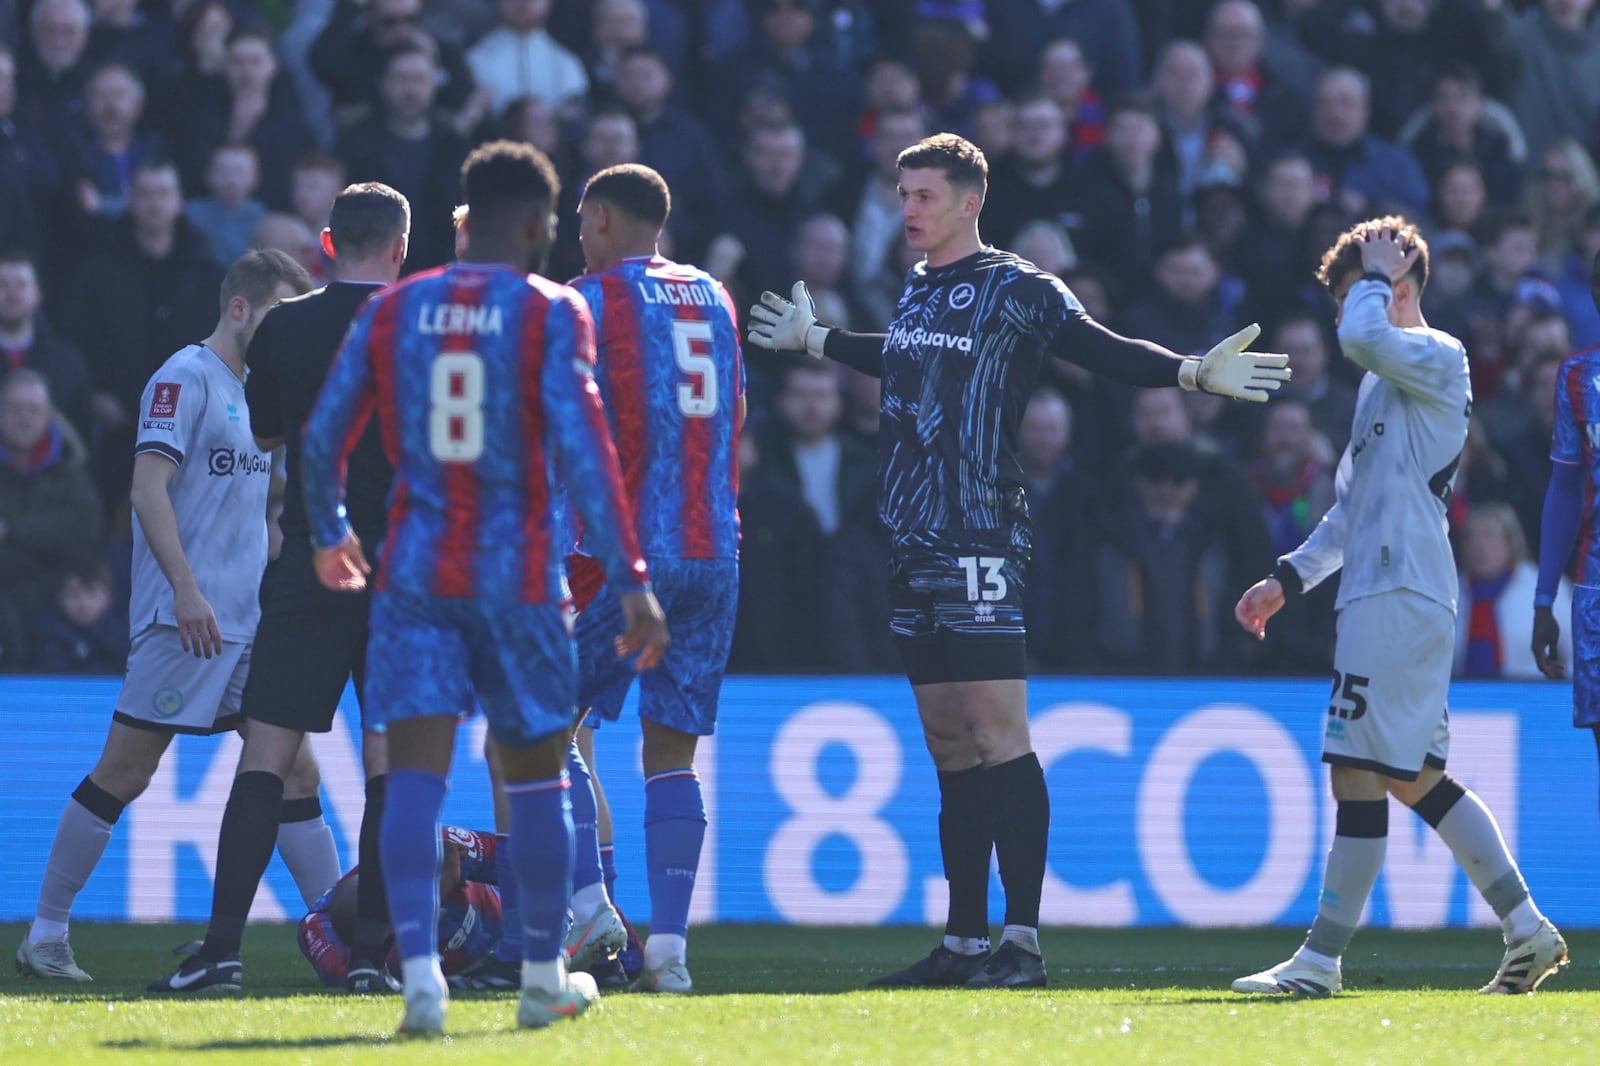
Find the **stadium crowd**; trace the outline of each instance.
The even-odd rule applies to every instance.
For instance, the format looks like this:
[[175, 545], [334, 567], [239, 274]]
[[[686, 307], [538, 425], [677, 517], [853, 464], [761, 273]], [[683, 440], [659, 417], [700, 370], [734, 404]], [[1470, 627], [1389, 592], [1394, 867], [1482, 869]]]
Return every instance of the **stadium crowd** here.
[[[953, 130], [983, 147], [992, 169], [982, 236], [1062, 276], [1096, 320], [1197, 355], [1248, 321], [1263, 324], [1265, 349], [1290, 355], [1293, 383], [1263, 409], [1176, 389], [1135, 391], [1053, 362], [1022, 415], [1020, 439], [1036, 544], [1026, 609], [1036, 670], [1174, 674], [1326, 671], [1332, 647], [1334, 581], [1297, 601], [1260, 646], [1231, 622], [1234, 599], [1304, 537], [1332, 502], [1332, 472], [1349, 434], [1358, 373], [1337, 351], [1330, 302], [1314, 277], [1318, 255], [1354, 219], [1395, 210], [1423, 222], [1433, 252], [1425, 315], [1468, 345], [1475, 397], [1472, 434], [1450, 510], [1463, 590], [1457, 669], [1465, 676], [1534, 675], [1524, 631], [1561, 359], [1600, 338], [1588, 275], [1600, 243], [1600, 35], [1591, 0], [536, 0], [23, 0], [0, 4], [0, 548], [0, 671], [120, 673], [127, 650], [128, 496], [139, 394], [157, 366], [211, 329], [223, 267], [249, 247], [278, 247], [323, 276], [322, 232], [335, 194], [349, 181], [382, 180], [414, 207], [408, 273], [449, 260], [460, 165], [472, 146], [499, 135], [533, 142], [562, 167], [561, 232], [548, 273], [561, 281], [583, 270], [574, 200], [586, 176], [620, 161], [656, 167], [674, 191], [666, 254], [704, 266], [730, 287], [739, 306], [803, 278], [829, 324], [880, 331], [890, 319], [908, 262], [895, 187], [895, 155], [930, 131]], [[879, 382], [846, 368], [749, 352], [751, 416], [741, 445], [742, 592], [734, 671], [898, 671], [882, 579], [889, 551], [873, 501]]]

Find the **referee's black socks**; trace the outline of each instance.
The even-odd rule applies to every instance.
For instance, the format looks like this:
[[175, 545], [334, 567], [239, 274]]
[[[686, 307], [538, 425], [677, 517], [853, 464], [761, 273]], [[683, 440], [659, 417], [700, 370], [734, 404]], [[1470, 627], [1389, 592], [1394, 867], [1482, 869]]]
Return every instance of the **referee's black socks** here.
[[217, 869], [210, 923], [200, 955], [216, 963], [239, 950], [248, 913], [275, 846], [283, 803], [284, 781], [278, 775], [263, 771], [247, 771], [236, 776], [222, 820], [217, 857]]
[[365, 803], [358, 841], [358, 864], [361, 872], [356, 884], [357, 908], [355, 940], [352, 946], [351, 969], [361, 962], [376, 966], [385, 956], [384, 944], [388, 934], [389, 914], [383, 878], [379, 843], [386, 793], [386, 774], [367, 778], [365, 790]]

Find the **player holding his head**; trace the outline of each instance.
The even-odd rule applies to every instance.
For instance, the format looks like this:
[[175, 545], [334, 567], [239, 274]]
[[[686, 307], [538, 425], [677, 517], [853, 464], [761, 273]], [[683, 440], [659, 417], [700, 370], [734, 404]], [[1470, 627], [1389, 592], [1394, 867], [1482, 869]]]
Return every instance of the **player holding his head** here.
[[1412, 808], [1439, 834], [1502, 923], [1506, 949], [1498, 972], [1482, 993], [1528, 993], [1567, 962], [1566, 944], [1551, 923], [1540, 914], [1487, 806], [1445, 771], [1450, 735], [1446, 708], [1455, 641], [1458, 577], [1447, 535], [1447, 508], [1468, 431], [1472, 399], [1467, 355], [1459, 339], [1428, 327], [1419, 308], [1429, 269], [1427, 243], [1407, 220], [1393, 216], [1361, 222], [1341, 235], [1323, 257], [1318, 277], [1336, 300], [1339, 342], [1345, 355], [1364, 370], [1351, 438], [1336, 471], [1336, 502], [1300, 547], [1279, 559], [1273, 574], [1246, 590], [1234, 612], [1242, 627], [1258, 637], [1285, 601], [1340, 571], [1333, 693], [1322, 746], [1337, 806], [1335, 834], [1326, 864], [1317, 916], [1303, 946], [1286, 962], [1231, 984], [1240, 993], [1327, 995], [1342, 989], [1340, 959], [1352, 939], [1385, 857], [1390, 794]]
[[[244, 388], [246, 350], [266, 313], [281, 300], [311, 289], [306, 271], [281, 251], [251, 251], [232, 264], [220, 288], [220, 318], [210, 336], [173, 354], [151, 378], [141, 397], [132, 486], [133, 520], [131, 651], [103, 752], [92, 771], [79, 783], [62, 815], [47, 862], [34, 922], [16, 955], [19, 972], [85, 982], [91, 977], [78, 967], [66, 936], [73, 901], [94, 870], [125, 807], [146, 789], [175, 733], [208, 734], [236, 727], [260, 611], [259, 588], [269, 552], [266, 515], [272, 460], [257, 447], [247, 414]], [[319, 780], [308, 750], [297, 746], [289, 755], [295, 797], [315, 797]], [[264, 826], [269, 852], [280, 827], [275, 817]], [[312, 855], [315, 866], [326, 869], [326, 859]]]
[[[239, 952], [247, 917], [272, 851], [269, 829], [289, 807], [284, 801], [284, 779], [307, 732], [328, 733], [346, 685], [353, 679], [360, 699], [364, 688], [369, 596], [333, 593], [317, 582], [301, 483], [301, 431], [341, 343], [360, 307], [374, 292], [396, 280], [407, 251], [411, 208], [403, 195], [385, 184], [364, 183], [348, 186], [336, 198], [321, 240], [338, 280], [310, 294], [281, 303], [263, 322], [250, 347], [247, 394], [255, 443], [265, 451], [287, 444], [282, 554], [268, 590], [254, 650], [255, 665], [243, 695], [243, 713], [250, 723], [220, 830], [212, 910], [205, 942], [172, 974], [147, 986], [150, 992], [193, 993], [240, 982]], [[377, 844], [383, 806], [385, 768], [381, 735], [365, 736], [366, 801], [358, 842], [358, 862], [369, 874], [361, 883], [346, 988], [363, 994], [396, 989], [382, 962], [388, 925]], [[385, 527], [385, 499], [394, 473], [372, 426], [350, 454], [347, 505], [352, 527], [366, 543], [381, 540]], [[338, 868], [309, 894], [313, 901], [340, 875]]]
[[[1016, 440], [1019, 423], [1046, 353], [1118, 380], [1145, 387], [1174, 386], [1262, 402], [1288, 377], [1286, 357], [1243, 352], [1260, 330], [1254, 325], [1217, 345], [1203, 359], [1185, 358], [1153, 343], [1121, 337], [1092, 320], [1063, 282], [1013, 254], [984, 245], [978, 235], [989, 170], [982, 151], [957, 135], [938, 134], [903, 150], [897, 161], [905, 237], [926, 259], [911, 270], [889, 333], [857, 335], [819, 325], [806, 286], [796, 283], [793, 302], [768, 292], [752, 310], [751, 342], [762, 347], [824, 355], [883, 379], [879, 474], [879, 513], [893, 536], [892, 624], [941, 786], [939, 833], [950, 897], [945, 939], [925, 960], [872, 982], [878, 986], [1042, 987], [1047, 976], [1037, 936], [1049, 821], [1049, 796], [1028, 730], [1022, 581], [1033, 543]], [[987, 895], [990, 857], [996, 851], [1006, 898], [1005, 928], [1000, 948], [990, 955]]]
[[563, 967], [563, 928], [569, 903], [573, 839], [565, 763], [577, 702], [577, 672], [552, 475], [557, 473], [584, 521], [585, 536], [619, 598], [626, 628], [614, 645], [642, 670], [657, 663], [667, 643], [665, 622], [648, 584], [593, 373], [593, 328], [581, 296], [535, 275], [552, 242], [558, 181], [548, 159], [529, 145], [497, 140], [472, 152], [461, 178], [472, 221], [464, 260], [411, 277], [369, 300], [352, 328], [306, 426], [303, 474], [318, 575], [331, 588], [360, 589], [369, 568], [342, 506], [345, 459], [373, 412], [396, 472], [382, 570], [372, 601], [366, 704], [373, 723], [387, 730], [390, 775], [380, 842], [386, 888], [403, 973], [406, 1034], [440, 1034], [448, 997], [435, 942], [439, 873], [439, 823], [460, 709], [476, 698], [497, 741], [511, 811], [510, 846], [518, 877], [524, 950], [518, 1024], [538, 1028], [583, 1013], [598, 995], [592, 978]]
[[[638, 990], [686, 994], [693, 988], [686, 961], [687, 919], [708, 818], [694, 761], [698, 738], [714, 732], [720, 687], [732, 641], [738, 594], [738, 469], [735, 451], [745, 412], [744, 377], [736, 316], [725, 288], [709, 273], [662, 258], [657, 245], [672, 205], [668, 187], [657, 171], [635, 163], [604, 168], [587, 181], [579, 206], [580, 236], [588, 272], [571, 283], [588, 301], [596, 321], [597, 381], [615, 436], [621, 468], [655, 589], [673, 626], [675, 639], [660, 668], [642, 677], [639, 710], [643, 735], [645, 858], [653, 911]], [[578, 620], [582, 704], [601, 719], [615, 721], [634, 678], [609, 649], [622, 610], [612, 589], [601, 589]], [[597, 836], [597, 810], [590, 806], [574, 814], [588, 829], [579, 840], [571, 940], [576, 965], [584, 941], [605, 931], [611, 951], [621, 947], [627, 936], [608, 899]], [[594, 803], [592, 791], [577, 786], [573, 803]], [[572, 767], [582, 773], [585, 765], [574, 747]]]
[[[1564, 677], [1567, 671], [1559, 656], [1560, 626], [1552, 608], [1561, 578], [1577, 543], [1581, 542], [1571, 613], [1573, 658], [1573, 726], [1591, 730], [1600, 754], [1600, 576], [1600, 504], [1600, 446], [1600, 344], [1572, 354], [1560, 367], [1555, 399], [1556, 414], [1551, 455], [1553, 465], [1541, 522], [1540, 566], [1534, 606], [1533, 651], [1542, 673], [1555, 680]], [[1592, 263], [1591, 296], [1600, 309], [1600, 258]]]

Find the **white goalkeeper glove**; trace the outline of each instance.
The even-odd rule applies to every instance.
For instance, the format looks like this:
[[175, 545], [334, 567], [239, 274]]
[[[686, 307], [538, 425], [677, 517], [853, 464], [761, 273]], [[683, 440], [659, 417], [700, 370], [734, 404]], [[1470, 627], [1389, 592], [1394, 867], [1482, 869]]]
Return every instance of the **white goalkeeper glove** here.
[[1178, 384], [1187, 391], [1198, 391], [1256, 402], [1264, 402], [1291, 377], [1287, 355], [1249, 352], [1244, 350], [1260, 333], [1259, 324], [1251, 324], [1213, 347], [1203, 358], [1187, 358], [1179, 365]]
[[825, 340], [830, 328], [817, 324], [814, 303], [805, 283], [797, 280], [792, 289], [792, 300], [770, 291], [763, 291], [759, 302], [750, 308], [748, 341], [759, 347], [776, 351], [804, 351], [816, 358], [823, 357]]

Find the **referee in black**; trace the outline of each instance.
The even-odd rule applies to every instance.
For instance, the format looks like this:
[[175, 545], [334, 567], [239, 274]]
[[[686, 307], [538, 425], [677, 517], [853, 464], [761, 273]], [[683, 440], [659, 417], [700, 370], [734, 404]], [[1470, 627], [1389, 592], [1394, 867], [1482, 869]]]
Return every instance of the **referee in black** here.
[[[336, 199], [322, 241], [337, 280], [311, 294], [282, 302], [264, 319], [249, 348], [246, 393], [253, 433], [263, 451], [286, 443], [286, 497], [282, 515], [283, 549], [267, 592], [241, 708], [248, 724], [236, 776], [221, 824], [212, 912], [203, 946], [173, 974], [149, 986], [151, 992], [203, 991], [217, 965], [237, 957], [248, 913], [273, 850], [287, 772], [307, 732], [329, 732], [342, 693], [351, 677], [361, 693], [368, 633], [369, 595], [327, 591], [316, 578], [300, 480], [301, 433], [322, 383], [359, 308], [371, 294], [397, 280], [408, 246], [410, 207], [404, 195], [378, 182], [347, 186]], [[347, 981], [348, 991], [371, 994], [398, 990], [382, 960], [389, 920], [380, 869], [378, 831], [382, 818], [386, 758], [381, 736], [364, 733], [366, 800], [358, 847], [357, 925]], [[393, 475], [374, 421], [350, 457], [346, 504], [349, 520], [364, 544], [381, 544], [386, 532], [386, 498]]]
[[[981, 243], [978, 222], [987, 188], [987, 162], [975, 144], [941, 133], [904, 150], [897, 161], [905, 237], [926, 259], [911, 270], [887, 334], [853, 334], [819, 325], [804, 284], [795, 285], [793, 302], [769, 292], [751, 311], [750, 341], [757, 346], [829, 357], [883, 379], [879, 455], [879, 515], [892, 536], [891, 628], [911, 685], [941, 791], [939, 834], [950, 900], [944, 942], [922, 961], [871, 982], [876, 987], [1042, 987], [1048, 982], [1037, 932], [1051, 803], [1028, 729], [1022, 585], [1033, 542], [1017, 447], [1018, 425], [1046, 353], [1126, 383], [1147, 387], [1176, 386], [1261, 402], [1289, 376], [1286, 357], [1242, 351], [1260, 330], [1253, 326], [1221, 342], [1202, 359], [1186, 358], [1153, 343], [1118, 336], [1092, 320], [1063, 282], [1024, 259]], [[996, 854], [1007, 905], [1000, 947], [990, 954], [987, 897], [991, 854]]]

